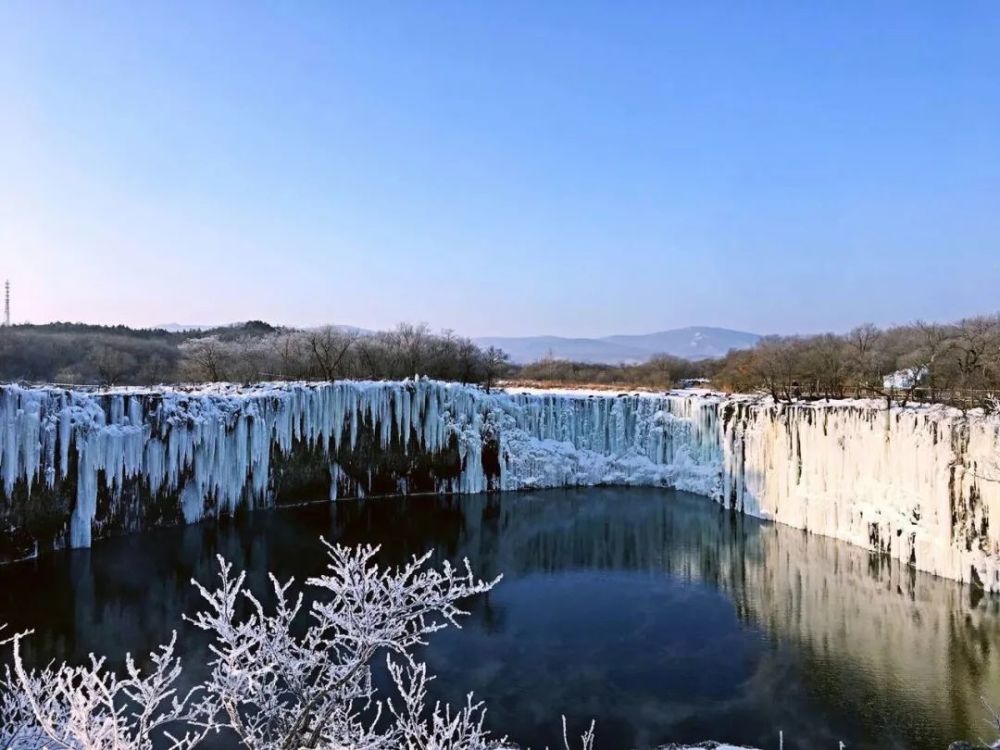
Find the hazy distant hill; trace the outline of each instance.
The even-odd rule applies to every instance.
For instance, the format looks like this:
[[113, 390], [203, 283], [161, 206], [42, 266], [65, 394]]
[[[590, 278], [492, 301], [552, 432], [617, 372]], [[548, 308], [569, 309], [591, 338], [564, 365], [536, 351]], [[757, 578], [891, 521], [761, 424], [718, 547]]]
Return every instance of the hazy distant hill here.
[[526, 363], [536, 361], [550, 355], [556, 358], [595, 363], [642, 362], [656, 354], [667, 354], [694, 360], [721, 356], [730, 350], [750, 347], [761, 337], [757, 334], [720, 328], [695, 326], [641, 335], [616, 335], [599, 338], [568, 338], [552, 336], [512, 337], [482, 337], [474, 340], [481, 346], [497, 346], [508, 352], [515, 363]]
[[[243, 326], [244, 322], [233, 322], [235, 323], [208, 325], [204, 324], [193, 324], [169, 323], [153, 326], [153, 329], [164, 330], [173, 333], [182, 333], [192, 331], [205, 331], [222, 328], [237, 327]], [[375, 332], [373, 330], [345, 324], [337, 324], [330, 327], [340, 331], [362, 335], [369, 335]], [[304, 330], [311, 330], [308, 327]], [[317, 326], [314, 328], [319, 328], [322, 326]]]
[[174, 322], [153, 326], [154, 329], [163, 330], [173, 333], [201, 330], [206, 330], [215, 327], [211, 325], [195, 324], [183, 324]]

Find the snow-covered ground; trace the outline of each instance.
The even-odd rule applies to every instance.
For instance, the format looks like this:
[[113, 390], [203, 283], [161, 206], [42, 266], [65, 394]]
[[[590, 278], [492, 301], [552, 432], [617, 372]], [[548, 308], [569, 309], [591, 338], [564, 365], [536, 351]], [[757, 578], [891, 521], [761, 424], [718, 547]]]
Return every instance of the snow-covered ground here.
[[[882, 401], [842, 401], [787, 405], [702, 391], [643, 394], [525, 389], [490, 393], [461, 385], [419, 380], [398, 382], [276, 383], [245, 388], [219, 384], [196, 389], [114, 389], [95, 393], [12, 386], [0, 387], [0, 489], [9, 497], [17, 481], [53, 484], [76, 466], [76, 494], [68, 541], [74, 546], [90, 545], [100, 481], [113, 496], [128, 478], [141, 478], [150, 496], [176, 495], [184, 520], [195, 522], [207, 511], [227, 512], [242, 504], [268, 504], [271, 463], [301, 441], [319, 446], [330, 455], [330, 476], [340, 476], [333, 454], [342, 443], [354, 447], [360, 429], [374, 429], [384, 448], [396, 440], [406, 451], [435, 453], [455, 441], [462, 459], [461, 476], [438, 489], [467, 492], [605, 484], [670, 486], [711, 497], [732, 508], [876, 549], [929, 572], [966, 582], [976, 575], [988, 589], [1000, 590], [1000, 524], [989, 524], [1000, 512], [1000, 420], [937, 406], [886, 410]], [[497, 451], [499, 475], [484, 468], [484, 446]]]

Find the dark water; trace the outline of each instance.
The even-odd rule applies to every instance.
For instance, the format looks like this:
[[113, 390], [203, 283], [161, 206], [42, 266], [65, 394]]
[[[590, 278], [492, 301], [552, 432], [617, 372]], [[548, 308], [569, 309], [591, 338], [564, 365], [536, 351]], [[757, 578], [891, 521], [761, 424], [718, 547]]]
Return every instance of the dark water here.
[[967, 588], [884, 563], [858, 549], [790, 529], [734, 517], [704, 499], [659, 489], [592, 489], [487, 497], [385, 499], [259, 512], [225, 524], [208, 523], [101, 542], [97, 547], [0, 568], [0, 622], [35, 630], [28, 658], [82, 660], [90, 651], [112, 655], [148, 650], [178, 629], [190, 679], [203, 671], [205, 643], [180, 617], [197, 606], [189, 579], [211, 580], [217, 553], [250, 571], [252, 585], [263, 590], [266, 569], [302, 580], [324, 566], [318, 535], [349, 543], [380, 542], [383, 562], [395, 562], [432, 547], [439, 559], [468, 557], [478, 575], [506, 577], [492, 593], [473, 602], [464, 629], [439, 632], [422, 655], [437, 676], [432, 696], [460, 703], [469, 689], [489, 704], [488, 725], [534, 748], [557, 743], [562, 713], [575, 731], [596, 718], [599, 749], [648, 747], [661, 742], [717, 739], [775, 749], [780, 728], [788, 748], [835, 748], [841, 739], [851, 748], [945, 748], [953, 738], [989, 737], [979, 696], [1000, 705], [1000, 613], [995, 599], [974, 599]]

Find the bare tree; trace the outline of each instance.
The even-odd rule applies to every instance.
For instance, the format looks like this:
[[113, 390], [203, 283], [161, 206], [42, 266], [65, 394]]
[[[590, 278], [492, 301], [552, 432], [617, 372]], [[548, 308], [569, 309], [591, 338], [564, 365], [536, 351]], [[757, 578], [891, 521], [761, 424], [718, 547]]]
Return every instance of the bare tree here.
[[182, 356], [182, 366], [186, 374], [193, 380], [216, 382], [226, 380], [228, 376], [229, 366], [227, 346], [215, 336], [188, 340], [179, 346]]
[[277, 333], [269, 339], [270, 348], [276, 362], [276, 374], [283, 378], [292, 378], [300, 376], [302, 372], [302, 363], [307, 357], [304, 338], [300, 332], [284, 330]]
[[773, 336], [762, 339], [754, 349], [752, 363], [753, 371], [760, 385], [774, 400], [791, 402], [796, 395], [798, 360], [798, 353], [801, 343], [798, 339]]
[[494, 346], [490, 346], [483, 353], [484, 382], [487, 392], [489, 392], [498, 379], [502, 378], [507, 371], [509, 364], [509, 356], [506, 352], [499, 348]]
[[873, 323], [865, 323], [851, 330], [847, 336], [848, 356], [849, 364], [855, 389], [855, 396], [860, 396], [863, 390], [881, 386], [881, 382], [884, 374], [880, 356], [877, 347], [883, 334]]
[[121, 383], [126, 376], [137, 367], [136, 358], [129, 353], [104, 341], [96, 345], [91, 351], [89, 358], [99, 377], [101, 384], [113, 386]]
[[801, 350], [799, 367], [803, 376], [807, 376], [810, 382], [810, 392], [828, 398], [841, 398], [844, 394], [844, 383], [848, 368], [848, 355], [847, 346], [843, 338], [832, 334], [823, 334], [813, 337], [804, 343]]
[[653, 376], [653, 383], [649, 384], [664, 388], [669, 388], [676, 382], [678, 370], [684, 370], [684, 365], [679, 362], [677, 358], [666, 355], [657, 355], [649, 359], [648, 364]]
[[424, 373], [430, 341], [430, 331], [426, 323], [415, 324], [400, 323], [392, 334], [392, 339], [398, 347], [398, 355], [404, 368], [403, 376], [408, 377]]
[[358, 333], [339, 330], [331, 326], [324, 327], [308, 332], [306, 339], [312, 358], [312, 362], [318, 373], [325, 380], [332, 381], [337, 379], [342, 364], [352, 346], [358, 337]]
[[931, 400], [935, 399], [939, 389], [948, 387], [947, 368], [944, 361], [947, 354], [951, 351], [953, 344], [953, 329], [948, 326], [918, 320], [914, 325], [919, 336], [918, 355], [912, 366], [925, 368], [927, 372], [927, 381]]
[[959, 384], [964, 388], [984, 389], [988, 384], [985, 377], [992, 364], [993, 356], [1000, 345], [1000, 321], [997, 316], [979, 316], [961, 320], [956, 327], [954, 335], [950, 342], [950, 348], [958, 373]]
[[359, 339], [356, 346], [359, 362], [359, 374], [370, 379], [376, 379], [396, 376], [392, 371], [392, 361], [384, 341], [381, 337], [367, 336]]
[[464, 384], [476, 382], [480, 379], [480, 373], [483, 372], [482, 351], [468, 338], [459, 340], [455, 354], [458, 374], [458, 379]]

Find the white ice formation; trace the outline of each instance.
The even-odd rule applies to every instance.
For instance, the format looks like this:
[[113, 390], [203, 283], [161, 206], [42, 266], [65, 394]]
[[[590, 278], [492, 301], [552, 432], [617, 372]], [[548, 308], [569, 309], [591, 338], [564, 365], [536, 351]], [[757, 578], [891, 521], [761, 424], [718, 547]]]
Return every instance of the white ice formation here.
[[[850, 401], [785, 404], [698, 391], [618, 395], [572, 391], [485, 392], [477, 388], [425, 380], [395, 382], [282, 383], [246, 388], [218, 384], [192, 391], [122, 389], [94, 392], [0, 386], [0, 492], [6, 496], [75, 478], [68, 544], [88, 547], [95, 526], [100, 488], [112, 501], [131, 483], [144, 498], [174, 498], [179, 520], [195, 522], [207, 512], [226, 513], [241, 505], [266, 505], [272, 500], [272, 464], [305, 444], [329, 456], [330, 495], [367, 493], [366, 482], [348, 478], [334, 458], [344, 445], [353, 449], [364, 429], [385, 448], [392, 446], [409, 455], [457, 448], [462, 471], [438, 482], [437, 490], [465, 492], [607, 484], [669, 486], [709, 496], [734, 509], [877, 550], [928, 572], [963, 581], [977, 579], [989, 590], [1000, 590], [1000, 521], [1000, 464], [1000, 419], [938, 407], [887, 408], [878, 402]], [[399, 479], [398, 490], [407, 492], [406, 478]]]

